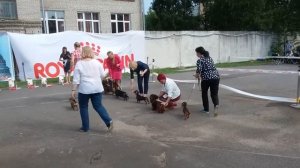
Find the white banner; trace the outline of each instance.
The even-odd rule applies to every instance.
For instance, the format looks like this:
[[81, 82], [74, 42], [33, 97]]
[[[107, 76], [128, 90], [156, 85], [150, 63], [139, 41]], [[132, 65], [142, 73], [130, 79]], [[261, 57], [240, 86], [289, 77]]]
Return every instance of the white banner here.
[[24, 34], [8, 33], [18, 66], [20, 79], [26, 78], [38, 78], [43, 77], [54, 78], [64, 74], [63, 65], [59, 60], [60, 55], [62, 51], [62, 46], [67, 46], [69, 53], [73, 52], [74, 48], [73, 46], [75, 42], [79, 42], [83, 46], [90, 46], [92, 47], [97, 59], [102, 63], [104, 63], [104, 68], [107, 69], [104, 61], [107, 57], [106, 52], [111, 51], [122, 59], [126, 72], [129, 71], [128, 65], [131, 60], [139, 60], [145, 62], [144, 43], [145, 45], [144, 32], [142, 31], [133, 31], [116, 34], [91, 34], [83, 32], [68, 31], [66, 32], [51, 34], [42, 34], [28, 35]]

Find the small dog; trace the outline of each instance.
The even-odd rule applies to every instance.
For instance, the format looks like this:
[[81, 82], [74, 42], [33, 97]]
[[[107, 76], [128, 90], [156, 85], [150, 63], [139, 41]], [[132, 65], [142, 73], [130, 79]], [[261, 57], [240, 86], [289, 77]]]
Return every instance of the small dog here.
[[69, 98], [69, 99], [71, 106], [71, 107], [74, 111], [78, 111], [78, 104], [76, 100], [72, 97]]
[[150, 97], [150, 102], [152, 106], [152, 110], [155, 111], [156, 111], [157, 105], [157, 101], [156, 101], [158, 98], [158, 96], [154, 94], [151, 94]]
[[60, 85], [64, 85], [64, 77], [63, 76], [59, 76], [58, 79], [59, 86]]
[[145, 101], [146, 104], [149, 104], [150, 103], [148, 97], [145, 97], [140, 95], [138, 90], [135, 90], [134, 92], [136, 95], [136, 99], [139, 104], [141, 100], [142, 101]]
[[189, 118], [190, 114], [189, 109], [187, 107], [187, 102], [183, 102], [182, 105], [184, 117], [185, 121], [186, 120]]
[[104, 94], [113, 93], [113, 88], [112, 84], [113, 86], [113, 81], [110, 79], [105, 79], [103, 80], [102, 81], [102, 82], [104, 90]]
[[124, 98], [124, 101], [127, 101], [129, 97], [126, 92], [125, 92], [121, 90], [117, 89], [116, 91], [115, 89], [115, 94], [117, 98], [121, 97]]
[[155, 102], [157, 102], [156, 105], [156, 111], [159, 113], [164, 113], [165, 111], [165, 106], [161, 103], [163, 102], [157, 101]]
[[152, 106], [152, 110], [155, 111], [157, 111], [159, 113], [164, 113], [165, 111], [165, 106], [161, 104], [161, 102], [157, 100], [158, 98], [158, 96], [154, 94], [151, 94], [150, 97], [150, 102]]

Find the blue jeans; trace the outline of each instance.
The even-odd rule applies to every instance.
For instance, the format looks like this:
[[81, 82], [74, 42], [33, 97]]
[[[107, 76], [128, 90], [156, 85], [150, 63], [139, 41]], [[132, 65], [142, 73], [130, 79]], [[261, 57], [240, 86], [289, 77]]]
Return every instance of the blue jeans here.
[[106, 125], [107, 127], [111, 124], [110, 123], [112, 120], [107, 112], [105, 108], [102, 104], [102, 93], [86, 94], [78, 93], [78, 97], [79, 103], [80, 112], [82, 123], [82, 130], [87, 131], [89, 130], [89, 121], [88, 106], [89, 100], [90, 98], [93, 106], [93, 107], [95, 110], [100, 116]]

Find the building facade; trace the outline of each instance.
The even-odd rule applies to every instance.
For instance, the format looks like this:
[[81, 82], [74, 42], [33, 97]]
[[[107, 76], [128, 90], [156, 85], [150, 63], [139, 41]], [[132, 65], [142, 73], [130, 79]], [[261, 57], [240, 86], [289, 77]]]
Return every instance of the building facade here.
[[32, 34], [39, 33], [54, 33], [71, 30], [74, 31], [81, 31], [95, 33], [117, 33], [132, 30], [143, 30], [143, 22], [141, 6], [141, 0], [0, 0], [0, 31], [16, 32]]

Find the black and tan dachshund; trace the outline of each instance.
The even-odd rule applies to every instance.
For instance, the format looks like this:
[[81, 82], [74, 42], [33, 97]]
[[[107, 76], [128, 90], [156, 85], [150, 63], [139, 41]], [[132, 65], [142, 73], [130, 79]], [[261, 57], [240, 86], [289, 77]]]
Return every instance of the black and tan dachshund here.
[[149, 102], [149, 98], [147, 97], [142, 96], [140, 95], [138, 90], [135, 90], [134, 92], [136, 95], [136, 99], [139, 104], [141, 100], [142, 101], [145, 101], [146, 105], [147, 104], [151, 103]]
[[183, 102], [182, 105], [184, 117], [185, 121], [186, 120], [189, 118], [190, 114], [190, 112], [188, 108], [187, 107], [187, 102]]
[[129, 97], [127, 93], [124, 91], [117, 89], [115, 90], [115, 94], [117, 98], [121, 97], [125, 100], [123, 101], [127, 101]]

